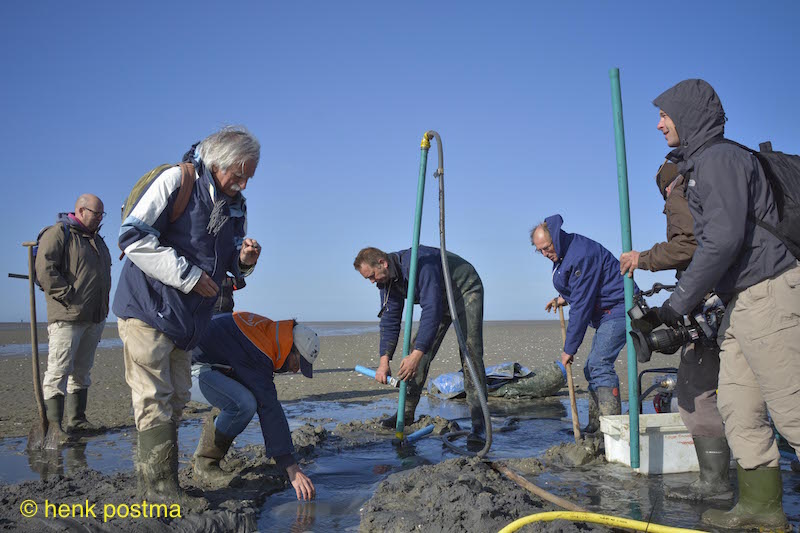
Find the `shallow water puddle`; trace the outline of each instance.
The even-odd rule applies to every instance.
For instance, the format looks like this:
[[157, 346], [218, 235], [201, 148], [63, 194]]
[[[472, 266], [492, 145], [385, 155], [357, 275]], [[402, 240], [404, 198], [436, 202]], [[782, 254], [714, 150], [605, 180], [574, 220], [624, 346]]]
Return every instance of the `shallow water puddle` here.
[[[359, 511], [384, 479], [394, 473], [456, 457], [438, 438], [426, 437], [410, 447], [397, 448], [391, 444], [391, 435], [368, 435], [368, 440], [360, 445], [333, 438], [316, 450], [315, 455], [303, 468], [315, 483], [318, 495], [314, 502], [298, 502], [292, 488], [270, 496], [262, 508], [258, 523], [260, 530], [293, 531], [357, 531], [360, 519]], [[684, 484], [693, 480], [697, 474], [677, 474], [661, 476], [641, 476], [622, 465], [599, 464], [575, 468], [547, 465], [547, 471], [527, 478], [542, 488], [597, 512], [680, 527], [699, 528], [699, 516], [707, 507], [668, 500], [663, 497], [664, 484]], [[29, 456], [25, 450], [25, 438], [0, 440], [0, 483], [12, 484], [56, 474], [63, 475], [78, 467], [88, 466], [105, 474], [132, 470], [132, 451], [137, 433], [131, 429], [90, 438], [49, 455], [41, 454]], [[573, 441], [567, 400], [553, 398], [523, 402], [491, 401], [494, 435], [489, 460], [537, 457], [556, 444]], [[284, 404], [292, 430], [306, 423], [323, 426], [331, 433], [339, 423], [368, 420], [395, 412], [396, 400], [385, 398], [370, 404], [300, 401]], [[466, 429], [469, 425], [468, 409], [464, 402], [423, 398], [416, 414], [433, 414], [457, 421]], [[800, 521], [800, 474], [791, 472], [788, 460], [782, 460], [785, 511], [793, 523]], [[188, 466], [200, 434], [201, 420], [192, 420], [183, 424], [180, 430], [181, 467]], [[263, 443], [258, 423], [254, 420], [236, 440], [235, 447]], [[586, 401], [579, 400], [580, 418], [586, 420]], [[456, 439], [456, 445], [463, 445], [463, 439]]]

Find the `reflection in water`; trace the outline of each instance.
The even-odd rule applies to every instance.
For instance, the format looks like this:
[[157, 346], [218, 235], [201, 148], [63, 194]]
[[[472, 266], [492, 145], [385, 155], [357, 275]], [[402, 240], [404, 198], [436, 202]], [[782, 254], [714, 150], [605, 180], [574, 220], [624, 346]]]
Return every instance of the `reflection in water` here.
[[44, 480], [50, 476], [56, 475], [61, 476], [87, 467], [86, 449], [87, 445], [84, 441], [65, 445], [60, 449], [50, 450], [44, 449], [32, 450], [28, 450], [27, 456], [30, 469], [39, 474], [41, 480]]

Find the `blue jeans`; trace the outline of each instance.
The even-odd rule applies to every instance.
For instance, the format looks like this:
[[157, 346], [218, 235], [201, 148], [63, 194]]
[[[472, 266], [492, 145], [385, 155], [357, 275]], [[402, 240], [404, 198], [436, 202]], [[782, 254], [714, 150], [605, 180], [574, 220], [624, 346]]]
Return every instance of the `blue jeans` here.
[[[200, 391], [207, 403], [221, 410], [215, 421], [215, 429], [227, 437], [233, 438], [244, 430], [256, 412], [257, 404], [255, 397], [244, 385], [216, 370], [206, 370], [192, 377], [197, 382]], [[194, 397], [193, 400], [202, 402], [201, 398]]]
[[612, 388], [619, 387], [619, 380], [614, 368], [615, 362], [621, 350], [626, 345], [626, 321], [624, 316], [605, 321], [596, 329], [591, 348], [584, 370], [585, 377], [589, 384], [589, 390], [594, 391], [599, 387], [608, 387]]

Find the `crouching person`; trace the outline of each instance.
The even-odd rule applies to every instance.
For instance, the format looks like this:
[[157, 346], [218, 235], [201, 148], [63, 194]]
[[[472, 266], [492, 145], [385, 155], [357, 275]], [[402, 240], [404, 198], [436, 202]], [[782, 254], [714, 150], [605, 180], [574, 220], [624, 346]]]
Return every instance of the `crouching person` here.
[[300, 372], [308, 378], [312, 378], [312, 366], [319, 353], [320, 344], [317, 333], [293, 320], [276, 321], [250, 312], [236, 312], [216, 315], [206, 331], [193, 355], [193, 376], [207, 402], [220, 409], [219, 416], [207, 417], [194, 458], [194, 471], [197, 478], [212, 486], [227, 486], [235, 476], [221, 469], [220, 464], [236, 436], [244, 430], [254, 415], [258, 413], [267, 455], [272, 456], [279, 467], [285, 470], [299, 500], [309, 500], [315, 498], [315, 488], [310, 479], [303, 473], [293, 455], [294, 449], [286, 417], [278, 400], [273, 378], [273, 373]]

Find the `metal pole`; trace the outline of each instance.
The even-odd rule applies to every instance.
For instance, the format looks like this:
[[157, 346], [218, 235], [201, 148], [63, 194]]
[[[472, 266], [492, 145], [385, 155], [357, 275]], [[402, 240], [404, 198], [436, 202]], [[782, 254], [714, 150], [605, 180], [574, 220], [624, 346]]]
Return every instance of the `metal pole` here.
[[[421, 223], [427, 160], [431, 137], [426, 132], [423, 136], [421, 143], [421, 155], [416, 204], [414, 230], [412, 241], [411, 258], [408, 289], [404, 314], [405, 325], [402, 358], [404, 359], [409, 353], [411, 337], [415, 289], [416, 285], [418, 252], [421, 227]], [[404, 432], [404, 411], [406, 391], [406, 382], [401, 380], [397, 414], [396, 439], [402, 439]]]
[[[621, 228], [623, 252], [631, 251], [632, 245], [626, 155], [619, 68], [612, 68], [609, 72], [611, 82], [613, 115], [615, 138]], [[638, 366], [631, 335], [631, 321], [626, 311], [626, 326], [629, 393], [630, 460], [632, 468], [638, 468], [640, 463], [639, 450], [639, 411]], [[624, 276], [625, 310], [629, 310], [633, 304], [634, 281], [632, 277]]]

